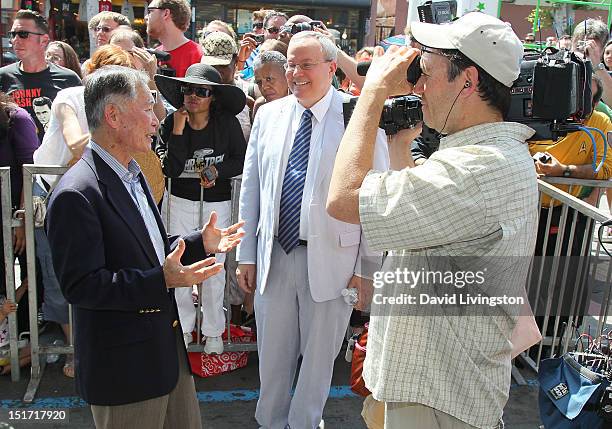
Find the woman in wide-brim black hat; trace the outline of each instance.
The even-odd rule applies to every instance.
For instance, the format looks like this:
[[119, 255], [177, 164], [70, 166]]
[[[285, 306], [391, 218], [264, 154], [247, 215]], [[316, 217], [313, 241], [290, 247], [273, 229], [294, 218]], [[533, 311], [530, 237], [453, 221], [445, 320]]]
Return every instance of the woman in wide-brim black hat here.
[[180, 78], [161, 75], [156, 75], [154, 79], [160, 92], [164, 97], [174, 108], [178, 109], [182, 107], [184, 102], [184, 98], [181, 92], [181, 88], [186, 85], [206, 85], [213, 89], [214, 97], [220, 106], [229, 113], [236, 115], [242, 111], [246, 103], [246, 96], [241, 89], [233, 85], [225, 84], [221, 83], [221, 77], [214, 67], [204, 64], [197, 63], [192, 65], [187, 69], [185, 77]]
[[[202, 227], [199, 214], [201, 207], [203, 223], [207, 222], [212, 211], [217, 212], [217, 227], [222, 228], [230, 225], [231, 178], [242, 173], [246, 147], [246, 143], [240, 124], [235, 115], [244, 109], [246, 98], [242, 90], [234, 86], [221, 84], [221, 75], [210, 65], [196, 64], [189, 67], [184, 78], [174, 78], [156, 75], [155, 80], [162, 95], [178, 110], [167, 117], [160, 126], [160, 137], [156, 149], [162, 165], [162, 170], [167, 177], [174, 178], [171, 182], [171, 194], [166, 193], [162, 207], [162, 218], [169, 233], [184, 235]], [[224, 350], [221, 335], [225, 327], [223, 308], [225, 273], [222, 272], [206, 280], [206, 285], [202, 288], [203, 300], [202, 326], [195, 328], [196, 312], [194, 307], [191, 288], [177, 288], [175, 294], [186, 344], [192, 341], [192, 330], [200, 328], [206, 343], [204, 349], [206, 353], [220, 353]], [[198, 173], [200, 178], [177, 178], [184, 173]], [[216, 261], [223, 264], [224, 255], [219, 254]], [[168, 209], [171, 205], [171, 216], [168, 223]], [[203, 191], [203, 203], [199, 202]]]

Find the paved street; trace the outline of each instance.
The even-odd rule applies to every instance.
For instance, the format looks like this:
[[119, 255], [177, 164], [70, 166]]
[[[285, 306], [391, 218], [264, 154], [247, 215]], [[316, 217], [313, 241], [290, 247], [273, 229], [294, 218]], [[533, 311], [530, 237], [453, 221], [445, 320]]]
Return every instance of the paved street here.
[[[211, 429], [243, 429], [258, 428], [254, 416], [258, 388], [257, 353], [250, 353], [248, 367], [221, 376], [205, 379], [197, 378], [196, 382], [200, 403], [204, 427]], [[9, 377], [0, 377], [0, 428], [5, 429], [1, 422], [8, 422], [8, 409], [46, 409], [69, 408], [69, 423], [15, 422], [10, 423], [14, 429], [47, 428], [93, 428], [93, 422], [90, 410], [76, 395], [73, 381], [63, 376], [61, 371], [63, 358], [57, 363], [48, 365], [42, 380], [35, 404], [27, 407], [21, 403], [29, 378], [29, 372], [24, 373], [20, 382], [12, 383]], [[344, 361], [342, 352], [336, 363], [331, 394], [324, 412], [325, 429], [359, 429], [366, 428], [360, 416], [362, 399], [351, 393], [347, 385], [350, 366]], [[537, 429], [539, 425], [537, 406], [537, 387], [531, 386], [513, 386], [504, 417], [507, 427], [511, 429]], [[523, 375], [529, 380], [533, 380], [534, 374], [523, 371]], [[53, 340], [53, 333], [45, 335], [47, 341]]]

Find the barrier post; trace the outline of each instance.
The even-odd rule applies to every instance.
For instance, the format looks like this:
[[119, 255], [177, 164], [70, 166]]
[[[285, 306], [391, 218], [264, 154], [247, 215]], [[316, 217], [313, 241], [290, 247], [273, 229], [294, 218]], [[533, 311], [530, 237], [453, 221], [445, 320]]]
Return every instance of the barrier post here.
[[29, 404], [33, 401], [39, 386], [45, 367], [46, 361], [45, 356], [50, 353], [67, 354], [75, 353], [72, 346], [41, 346], [39, 342], [37, 297], [36, 270], [35, 233], [33, 199], [34, 176], [38, 174], [61, 175], [67, 171], [67, 167], [25, 164], [23, 168], [23, 186], [25, 214], [26, 255], [27, 265], [29, 311], [31, 356], [31, 377], [24, 396], [23, 401]]
[[[16, 303], [16, 294], [14, 270], [13, 231], [12, 201], [10, 175], [10, 167], [0, 167], [0, 176], [1, 208], [3, 222], [2, 227], [5, 275], [6, 298]], [[11, 380], [16, 383], [20, 378], [20, 373], [18, 343], [18, 337], [19, 333], [17, 323], [17, 313], [12, 313], [8, 315], [9, 334], [9, 344], [11, 368]], [[21, 223], [15, 220], [16, 226]]]

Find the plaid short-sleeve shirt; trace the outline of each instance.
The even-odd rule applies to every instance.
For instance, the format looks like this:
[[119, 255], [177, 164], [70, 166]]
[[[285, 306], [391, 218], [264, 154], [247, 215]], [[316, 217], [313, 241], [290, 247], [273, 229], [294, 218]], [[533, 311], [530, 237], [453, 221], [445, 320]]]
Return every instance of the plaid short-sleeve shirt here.
[[[381, 271], [394, 272], [399, 269], [432, 270], [436, 264], [434, 256], [444, 256], [456, 261], [465, 256], [481, 262], [496, 258], [506, 262], [504, 268], [492, 273], [496, 287], [503, 290], [524, 289], [530, 257], [534, 251], [537, 224], [538, 196], [536, 173], [525, 141], [534, 131], [522, 124], [501, 122], [475, 126], [441, 139], [440, 148], [423, 165], [398, 171], [369, 172], [360, 189], [360, 218], [363, 231], [373, 250], [389, 252]], [[511, 334], [518, 314], [502, 306], [490, 316], [474, 315], [448, 316], [433, 309], [410, 315], [395, 308], [376, 313], [373, 305], [363, 376], [375, 399], [388, 402], [416, 402], [435, 408], [478, 428], [494, 428], [498, 423], [509, 394], [511, 365]], [[405, 284], [394, 281], [375, 291], [397, 297], [407, 291]]]

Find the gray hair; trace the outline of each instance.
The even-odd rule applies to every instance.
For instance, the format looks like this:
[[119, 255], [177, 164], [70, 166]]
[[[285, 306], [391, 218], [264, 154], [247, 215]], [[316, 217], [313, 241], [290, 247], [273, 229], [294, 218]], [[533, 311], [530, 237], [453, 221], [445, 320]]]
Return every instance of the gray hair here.
[[266, 64], [276, 64], [278, 67], [283, 68], [287, 61], [286, 57], [282, 53], [275, 51], [264, 51], [257, 56], [254, 61], [252, 67], [254, 71], [257, 70]]
[[102, 125], [104, 121], [104, 110], [108, 104], [114, 103], [120, 106], [125, 105], [125, 101], [130, 101], [136, 98], [139, 87], [148, 90], [149, 78], [145, 72], [126, 67], [113, 65], [103, 67], [88, 75], [84, 80], [84, 91], [85, 111], [90, 131], [94, 131]]
[[289, 19], [287, 15], [285, 13], [272, 10], [268, 13], [266, 15], [263, 22], [264, 26], [265, 29], [266, 27], [267, 29], [269, 20], [275, 17], [281, 17], [285, 18], [285, 21]]
[[304, 31], [296, 34], [292, 37], [289, 44], [296, 43], [294, 42], [301, 39], [312, 38], [317, 39], [321, 46], [322, 52], [326, 61], [336, 61], [338, 48], [336, 46], [329, 38], [321, 33], [316, 32], [312, 31]]
[[609, 35], [609, 31], [606, 24], [600, 20], [590, 18], [576, 25], [572, 37], [574, 45], [580, 40], [589, 39], [593, 39], [598, 43], [600, 47], [603, 47], [608, 39]]

